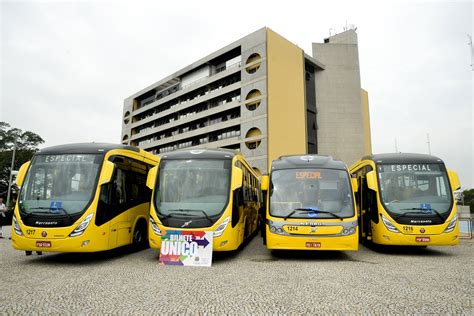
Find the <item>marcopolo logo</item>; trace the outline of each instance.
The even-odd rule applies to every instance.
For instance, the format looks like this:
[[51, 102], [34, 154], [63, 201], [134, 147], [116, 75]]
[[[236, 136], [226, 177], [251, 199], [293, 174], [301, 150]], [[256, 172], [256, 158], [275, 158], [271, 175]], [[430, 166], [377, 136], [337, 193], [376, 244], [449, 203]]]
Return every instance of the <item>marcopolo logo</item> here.
[[40, 226], [43, 225], [43, 226], [50, 225], [56, 225], [59, 223], [56, 221], [48, 221], [44, 222], [36, 221], [35, 224]]

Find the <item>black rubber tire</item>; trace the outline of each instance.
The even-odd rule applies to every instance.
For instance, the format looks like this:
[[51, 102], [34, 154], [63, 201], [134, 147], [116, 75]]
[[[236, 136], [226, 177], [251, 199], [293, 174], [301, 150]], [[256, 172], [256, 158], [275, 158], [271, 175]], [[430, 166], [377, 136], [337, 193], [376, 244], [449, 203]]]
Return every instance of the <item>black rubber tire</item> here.
[[133, 234], [133, 247], [136, 249], [145, 249], [148, 244], [147, 227], [145, 222], [143, 221], [139, 221], [135, 227]]

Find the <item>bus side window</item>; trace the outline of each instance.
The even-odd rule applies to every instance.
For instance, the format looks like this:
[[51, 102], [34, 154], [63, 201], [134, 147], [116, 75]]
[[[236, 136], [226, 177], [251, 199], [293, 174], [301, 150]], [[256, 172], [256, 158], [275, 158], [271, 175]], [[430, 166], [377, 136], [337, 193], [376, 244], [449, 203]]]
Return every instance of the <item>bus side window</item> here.
[[235, 226], [238, 222], [240, 218], [240, 211], [242, 207], [244, 204], [243, 187], [242, 187], [233, 191], [233, 195], [232, 216], [232, 227], [236, 227]]

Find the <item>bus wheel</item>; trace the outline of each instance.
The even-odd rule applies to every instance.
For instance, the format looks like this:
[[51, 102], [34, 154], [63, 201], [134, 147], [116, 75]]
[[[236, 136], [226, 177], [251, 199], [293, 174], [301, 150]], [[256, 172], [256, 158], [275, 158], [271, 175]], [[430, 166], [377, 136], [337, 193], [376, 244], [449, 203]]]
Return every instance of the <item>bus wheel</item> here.
[[143, 221], [140, 221], [136, 226], [133, 235], [133, 244], [134, 248], [139, 249], [143, 249], [145, 248], [148, 241], [147, 240], [147, 228]]
[[25, 255], [27, 256], [31, 256], [32, 255], [32, 251], [25, 251]]

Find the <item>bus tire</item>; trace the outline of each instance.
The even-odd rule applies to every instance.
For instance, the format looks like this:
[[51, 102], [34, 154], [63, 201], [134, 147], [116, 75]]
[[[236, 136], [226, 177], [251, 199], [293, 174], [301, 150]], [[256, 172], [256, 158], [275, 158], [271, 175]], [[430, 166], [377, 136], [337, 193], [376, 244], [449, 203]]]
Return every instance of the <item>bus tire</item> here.
[[144, 220], [139, 220], [136, 225], [133, 234], [133, 247], [136, 249], [145, 249], [148, 244], [147, 228], [146, 223]]

